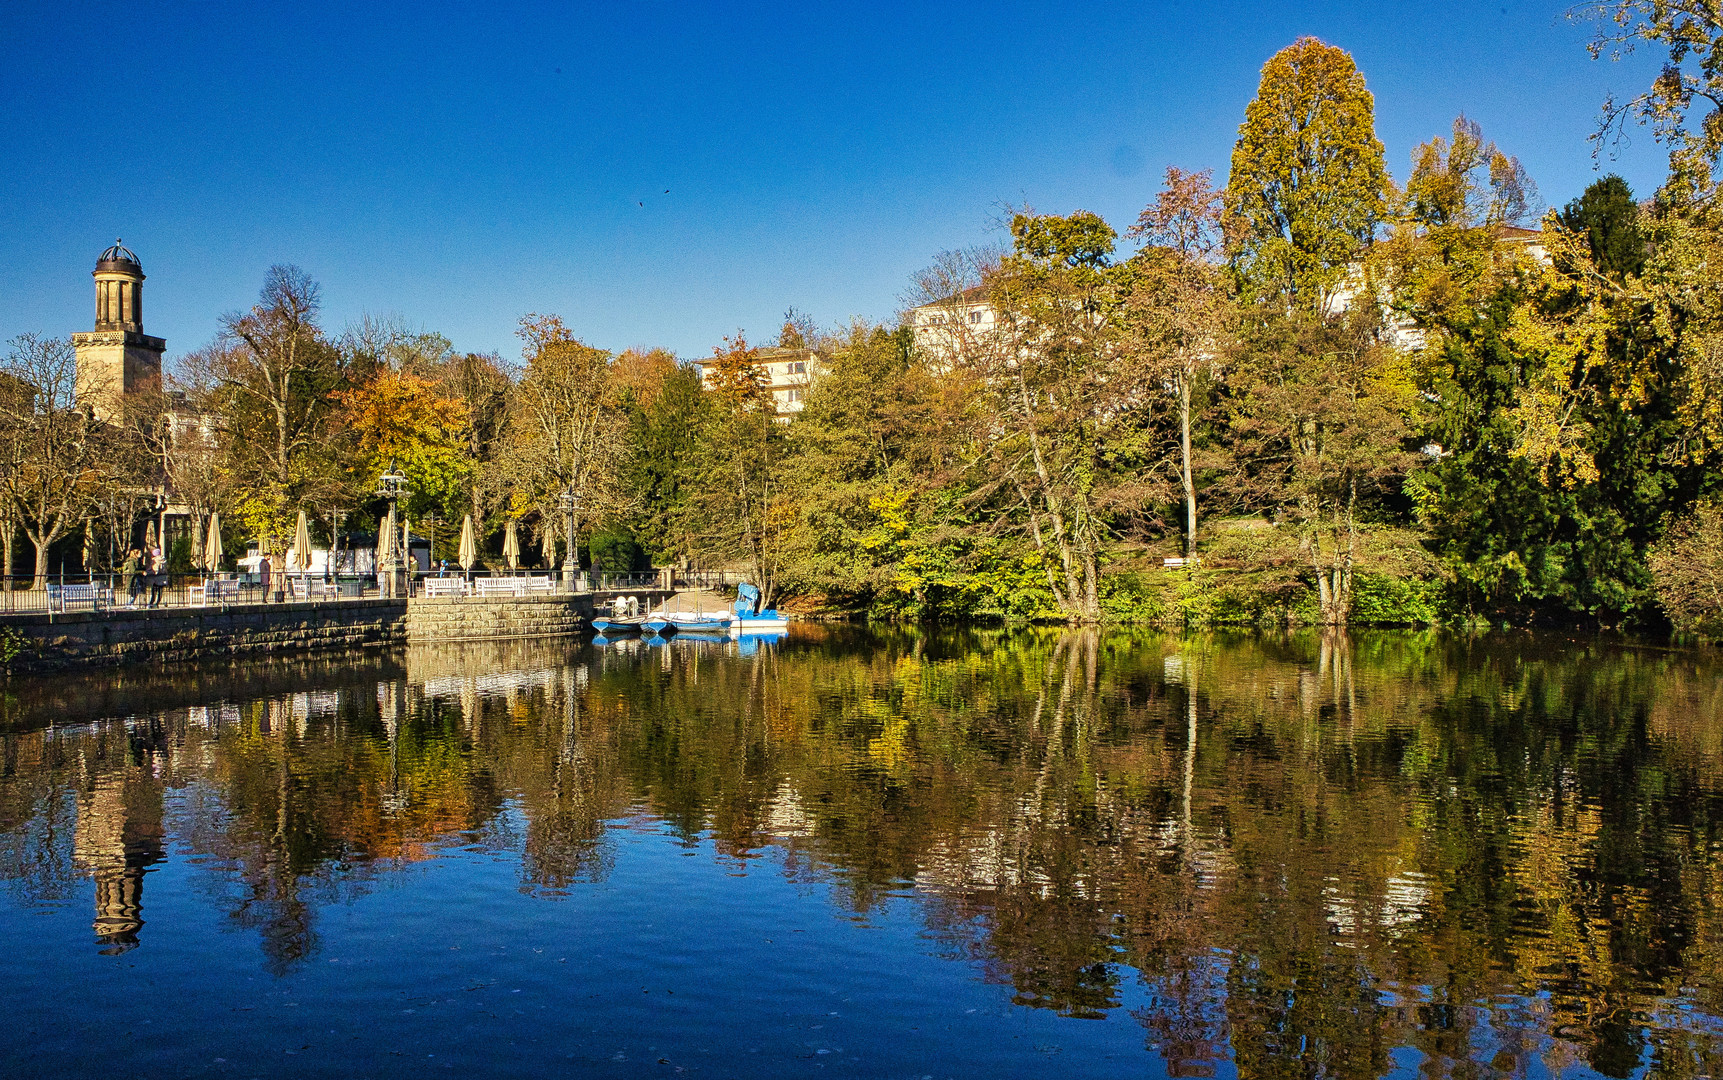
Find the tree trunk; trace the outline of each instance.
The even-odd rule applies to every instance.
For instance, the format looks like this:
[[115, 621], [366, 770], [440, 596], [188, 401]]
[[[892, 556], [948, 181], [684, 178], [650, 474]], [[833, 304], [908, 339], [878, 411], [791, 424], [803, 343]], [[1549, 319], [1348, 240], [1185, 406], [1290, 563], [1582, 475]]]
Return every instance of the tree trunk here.
[[1186, 518], [1185, 555], [1188, 560], [1196, 555], [1197, 507], [1191, 458], [1191, 373], [1187, 370], [1180, 375], [1180, 416], [1182, 463], [1182, 481], [1186, 506]]
[[35, 549], [34, 572], [33, 588], [39, 590], [45, 589], [46, 584], [49, 548], [52, 540], [48, 539], [39, 540], [31, 536]]

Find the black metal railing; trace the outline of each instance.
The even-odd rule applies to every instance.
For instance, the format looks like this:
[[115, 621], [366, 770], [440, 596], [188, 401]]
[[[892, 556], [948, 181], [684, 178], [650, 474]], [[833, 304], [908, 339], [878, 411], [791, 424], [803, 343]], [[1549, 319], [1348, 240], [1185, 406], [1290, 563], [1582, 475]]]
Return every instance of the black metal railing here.
[[274, 574], [266, 585], [260, 576], [236, 573], [214, 574], [127, 574], [97, 571], [90, 573], [51, 573], [43, 581], [27, 575], [0, 576], [0, 613], [15, 614], [40, 613], [56, 614], [86, 612], [104, 613], [173, 608], [189, 608], [249, 603], [334, 602], [377, 595], [375, 580]]

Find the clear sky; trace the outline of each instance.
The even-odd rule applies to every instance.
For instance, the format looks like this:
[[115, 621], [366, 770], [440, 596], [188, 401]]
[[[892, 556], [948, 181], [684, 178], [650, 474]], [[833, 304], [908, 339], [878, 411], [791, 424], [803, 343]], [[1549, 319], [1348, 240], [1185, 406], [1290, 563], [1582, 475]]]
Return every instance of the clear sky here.
[[[647, 343], [698, 357], [739, 327], [767, 339], [791, 304], [825, 324], [892, 317], [910, 274], [941, 250], [997, 240], [1002, 205], [1099, 212], [1122, 230], [1151, 197], [1166, 165], [1224, 170], [1263, 61], [1301, 34], [1314, 34], [1352, 52], [1375, 95], [1378, 132], [1402, 182], [1413, 145], [1447, 129], [1462, 109], [1527, 165], [1548, 203], [1563, 204], [1597, 176], [1586, 139], [1607, 92], [1634, 93], [1650, 80], [1655, 57], [1594, 63], [1560, 2], [1168, 2], [963, 5], [885, 0], [867, 4], [525, 3], [42, 3], [8, 0], [0, 23], [0, 339], [28, 330], [60, 335], [91, 328], [93, 260], [118, 235], [139, 254], [146, 272], [146, 331], [167, 338], [170, 358], [209, 341], [221, 313], [250, 304], [270, 263], [298, 263], [324, 285], [325, 323], [333, 330], [364, 313], [399, 316], [468, 350], [518, 353], [513, 326], [526, 311], [557, 313], [588, 342], [614, 349]], [[1660, 181], [1664, 154], [1644, 134], [1606, 167], [1646, 194]]]

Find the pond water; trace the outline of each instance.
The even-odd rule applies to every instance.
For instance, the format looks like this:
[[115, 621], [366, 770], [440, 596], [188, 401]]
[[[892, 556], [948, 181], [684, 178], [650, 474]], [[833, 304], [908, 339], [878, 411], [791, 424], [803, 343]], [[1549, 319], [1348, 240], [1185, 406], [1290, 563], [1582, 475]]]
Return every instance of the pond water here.
[[885, 633], [809, 630], [769, 643], [516, 644], [10, 681], [0, 711], [0, 1075], [45, 1076], [1362, 1077], [1718, 1076], [1723, 1057], [1723, 665], [1713, 655], [1603, 640], [1386, 634], [1203, 637], [1045, 632]]

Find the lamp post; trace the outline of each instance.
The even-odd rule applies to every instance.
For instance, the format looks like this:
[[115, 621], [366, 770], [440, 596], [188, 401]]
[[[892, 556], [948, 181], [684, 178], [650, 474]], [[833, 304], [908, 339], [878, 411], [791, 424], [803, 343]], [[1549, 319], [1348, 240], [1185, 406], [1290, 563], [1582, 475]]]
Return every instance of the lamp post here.
[[377, 494], [389, 503], [387, 523], [379, 537], [380, 545], [387, 536], [387, 556], [377, 568], [380, 595], [385, 599], [406, 597], [408, 590], [407, 574], [401, 542], [395, 534], [398, 502], [407, 492], [406, 477], [391, 470], [380, 477]]
[[579, 572], [578, 555], [578, 546], [575, 534], [575, 520], [582, 501], [580, 495], [571, 488], [567, 488], [558, 496], [558, 504], [564, 515], [567, 549], [563, 567], [564, 587], [566, 591], [571, 593], [575, 591], [576, 578]]

